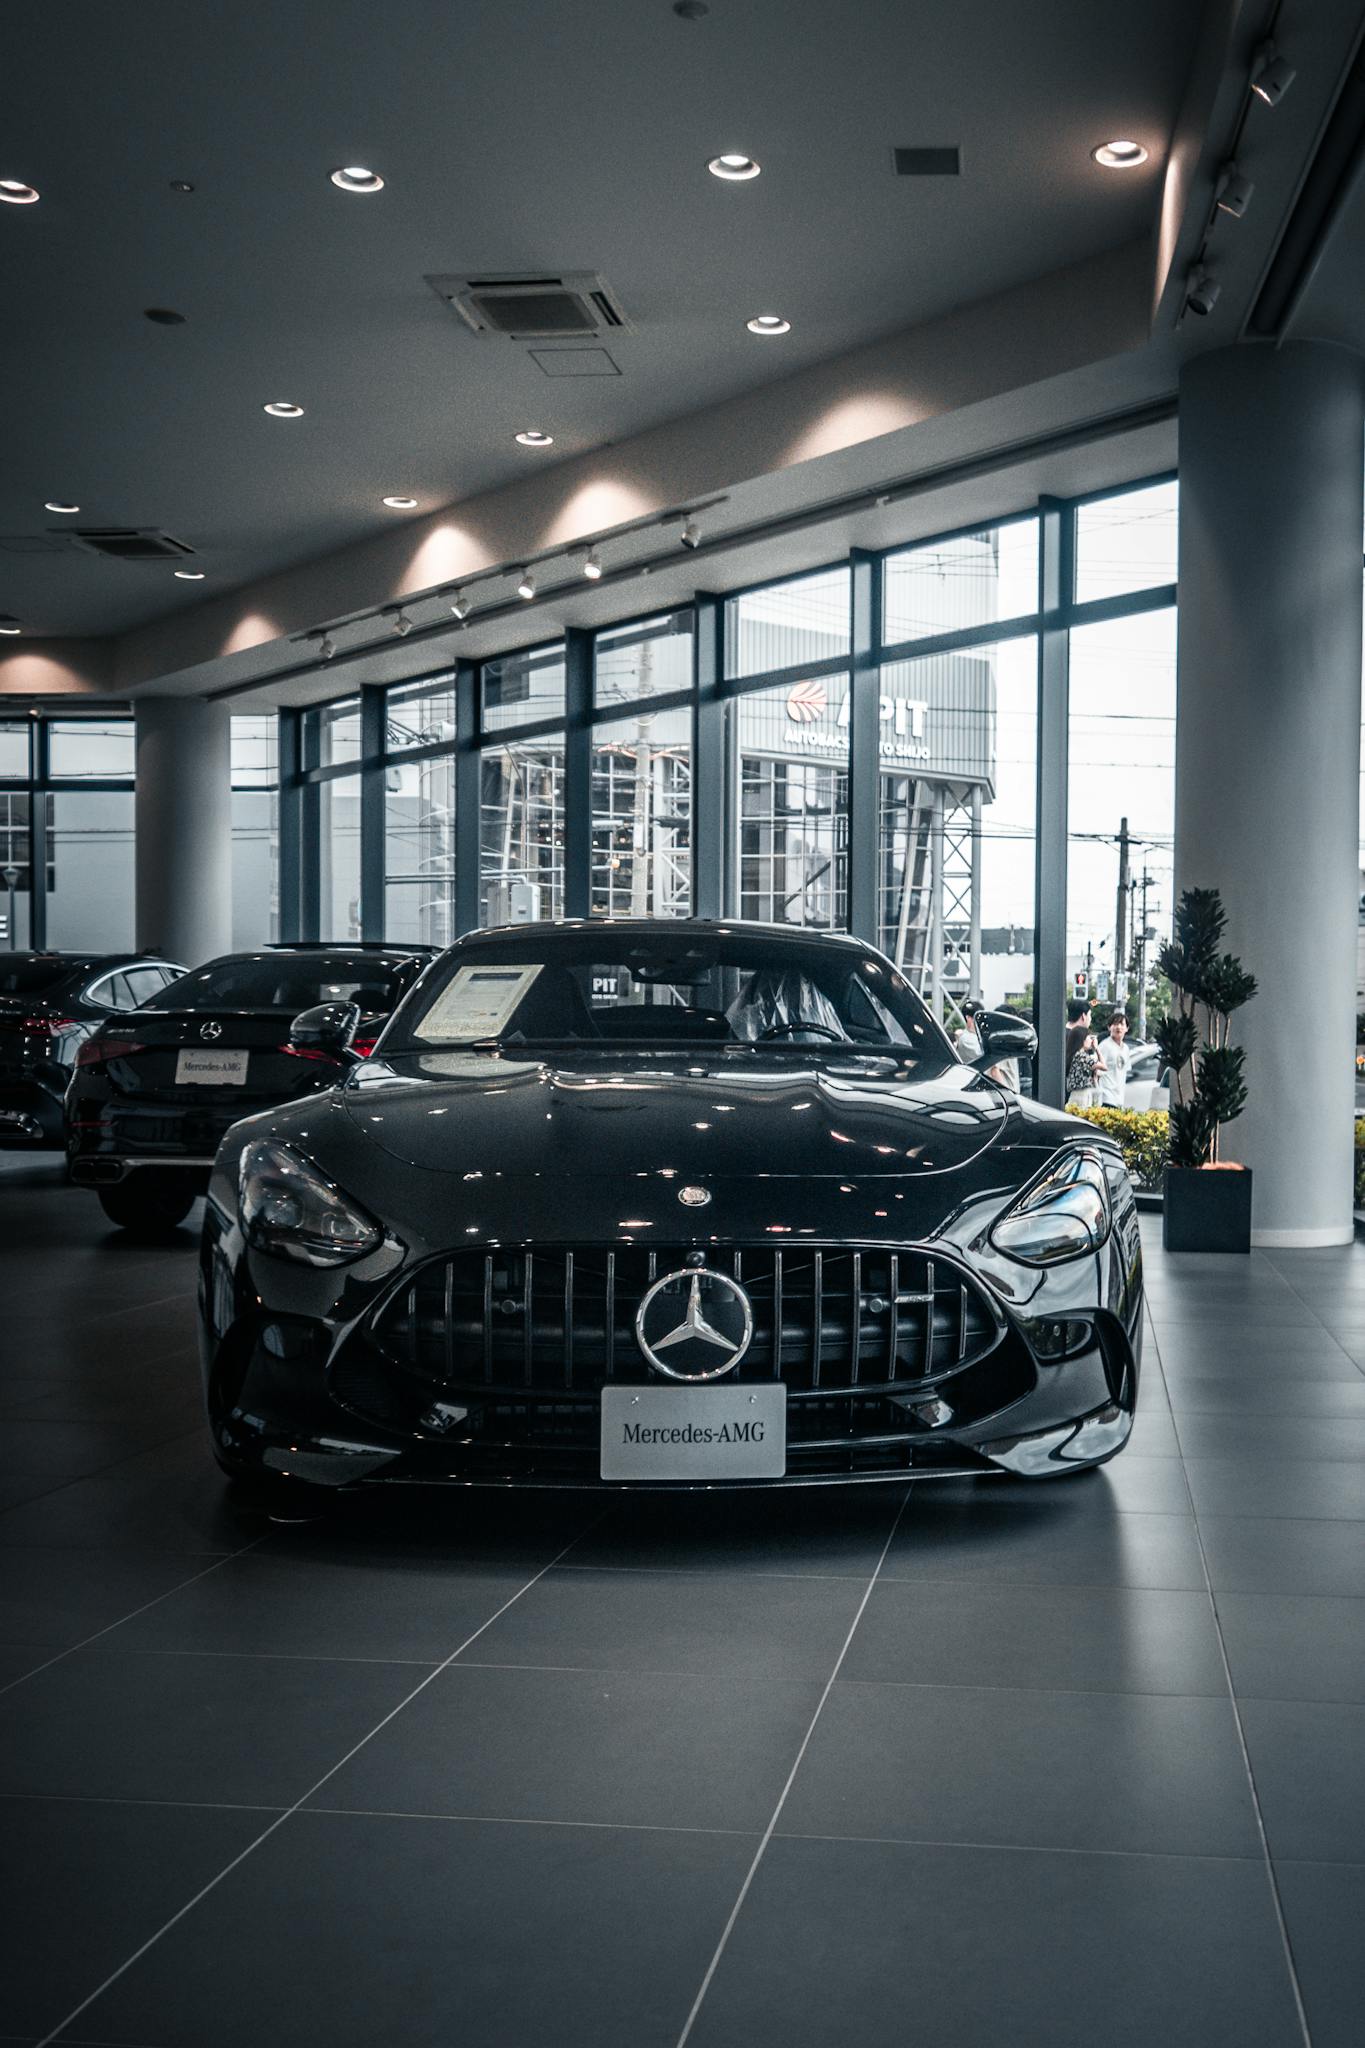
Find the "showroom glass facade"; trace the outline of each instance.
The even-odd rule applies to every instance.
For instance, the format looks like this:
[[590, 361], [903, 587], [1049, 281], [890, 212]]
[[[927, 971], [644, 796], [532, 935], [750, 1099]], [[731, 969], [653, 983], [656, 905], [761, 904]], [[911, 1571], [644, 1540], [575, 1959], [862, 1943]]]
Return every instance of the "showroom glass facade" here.
[[111, 951], [132, 948], [134, 912], [134, 726], [130, 716], [61, 713], [0, 720], [0, 948]]
[[[1175, 481], [1168, 477], [880, 553], [859, 553], [810, 572], [476, 662], [461, 662], [393, 688], [374, 685], [280, 720], [280, 935], [441, 943], [474, 926], [592, 915], [732, 915], [862, 933], [883, 945], [952, 1028], [967, 995], [1035, 1007], [1041, 1030], [1053, 1030], [1078, 971], [1097, 993], [1134, 988], [1134, 951], [1144, 930], [1164, 935], [1170, 912], [1174, 752]], [[1122, 958], [1116, 960], [1120, 879], [1126, 884]]]

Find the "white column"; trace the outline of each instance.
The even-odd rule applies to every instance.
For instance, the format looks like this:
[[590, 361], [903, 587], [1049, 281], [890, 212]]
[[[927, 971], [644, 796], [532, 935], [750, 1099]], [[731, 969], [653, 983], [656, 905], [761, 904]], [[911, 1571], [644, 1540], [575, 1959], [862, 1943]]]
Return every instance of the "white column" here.
[[190, 966], [231, 948], [231, 807], [230, 718], [226, 707], [199, 699], [162, 697], [136, 700], [136, 944]]
[[1234, 1018], [1234, 1037], [1247, 1047], [1248, 1109], [1225, 1133], [1224, 1154], [1254, 1168], [1253, 1244], [1284, 1247], [1341, 1244], [1351, 1239], [1358, 868], [1365, 366], [1348, 351], [1322, 342], [1229, 347], [1192, 360], [1181, 375], [1178, 695], [1175, 838], [1176, 887], [1218, 887], [1229, 914], [1228, 947], [1259, 980], [1259, 995]]

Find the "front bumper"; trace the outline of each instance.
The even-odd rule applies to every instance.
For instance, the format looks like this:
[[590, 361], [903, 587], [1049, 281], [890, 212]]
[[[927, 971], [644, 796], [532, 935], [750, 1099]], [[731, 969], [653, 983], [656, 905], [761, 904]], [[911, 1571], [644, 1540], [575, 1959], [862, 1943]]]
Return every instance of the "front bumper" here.
[[177, 1154], [157, 1155], [128, 1155], [102, 1152], [70, 1156], [68, 1169], [70, 1181], [75, 1185], [95, 1188], [120, 1184], [134, 1174], [173, 1175], [192, 1184], [198, 1194], [208, 1187], [213, 1163], [211, 1158], [199, 1158]]

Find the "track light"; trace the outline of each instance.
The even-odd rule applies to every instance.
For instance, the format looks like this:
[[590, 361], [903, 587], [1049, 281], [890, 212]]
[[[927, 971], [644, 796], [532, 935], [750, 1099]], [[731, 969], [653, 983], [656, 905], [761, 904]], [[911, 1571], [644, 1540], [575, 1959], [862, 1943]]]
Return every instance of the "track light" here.
[[324, 661], [330, 661], [336, 653], [335, 643], [327, 632], [309, 635], [310, 639], [316, 640], [318, 658]]
[[1235, 162], [1230, 161], [1221, 168], [1215, 192], [1215, 203], [1218, 209], [1237, 219], [1241, 219], [1247, 211], [1254, 191], [1254, 184], [1241, 173]]
[[1192, 272], [1187, 286], [1185, 304], [1188, 311], [1205, 318], [1213, 311], [1221, 291], [1221, 284], [1209, 271], [1200, 269]]
[[1278, 105], [1287, 93], [1295, 79], [1296, 71], [1278, 51], [1273, 41], [1266, 41], [1258, 52], [1257, 63], [1250, 82], [1252, 91], [1266, 104], [1272, 108]]
[[524, 600], [530, 601], [536, 596], [536, 584], [532, 573], [528, 568], [521, 571], [517, 587], [518, 595]]
[[584, 576], [591, 581], [596, 581], [600, 579], [603, 573], [603, 567], [597, 550], [593, 549], [588, 554], [583, 565]]
[[701, 537], [700, 531], [695, 520], [689, 518], [685, 523], [679, 536], [681, 545], [690, 550], [694, 550], [700, 545]]
[[400, 606], [397, 611], [390, 614], [392, 621], [392, 628], [397, 637], [404, 637], [412, 631], [413, 623]]
[[469, 603], [462, 592], [458, 591], [449, 599], [449, 608], [457, 623], [463, 625], [468, 617], [470, 608]]

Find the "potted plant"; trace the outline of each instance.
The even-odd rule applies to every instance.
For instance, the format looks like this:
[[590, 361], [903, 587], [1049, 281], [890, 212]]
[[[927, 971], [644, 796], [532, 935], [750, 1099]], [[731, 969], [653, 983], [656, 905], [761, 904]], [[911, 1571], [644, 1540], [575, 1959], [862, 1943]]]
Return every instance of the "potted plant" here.
[[1155, 1035], [1170, 1076], [1169, 1159], [1164, 1176], [1163, 1246], [1170, 1251], [1250, 1252], [1252, 1173], [1247, 1167], [1228, 1165], [1219, 1158], [1219, 1127], [1239, 1116], [1248, 1098], [1244, 1078], [1245, 1049], [1230, 1044], [1229, 1017], [1256, 993], [1256, 981], [1233, 955], [1218, 951], [1228, 921], [1218, 892], [1207, 888], [1182, 891], [1173, 939], [1160, 950], [1158, 966], [1173, 988], [1172, 1006]]

